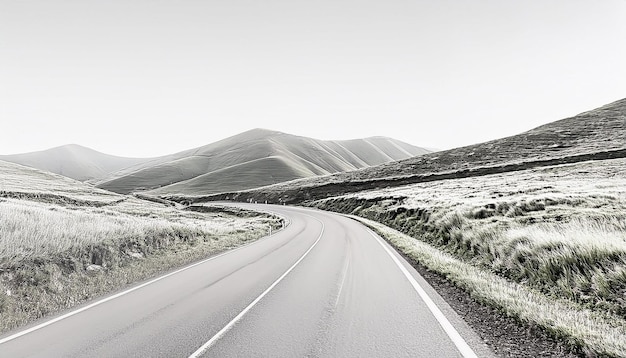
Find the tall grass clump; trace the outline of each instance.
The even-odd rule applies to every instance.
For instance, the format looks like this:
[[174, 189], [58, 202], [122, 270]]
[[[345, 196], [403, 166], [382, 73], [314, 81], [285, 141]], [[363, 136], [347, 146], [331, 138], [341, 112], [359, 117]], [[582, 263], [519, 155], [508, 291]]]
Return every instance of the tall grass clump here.
[[[524, 202], [520, 204], [510, 204], [504, 216], [477, 213], [477, 208], [466, 208], [447, 211], [437, 210], [424, 221], [408, 219], [404, 212], [399, 215], [390, 215], [388, 211], [378, 211], [371, 207], [363, 216], [383, 223], [419, 238], [463, 260], [493, 272], [507, 279], [530, 286], [552, 297], [569, 299], [590, 309], [606, 311], [626, 318], [626, 217], [617, 215], [601, 215], [594, 217], [581, 216], [565, 217], [558, 220], [544, 221], [528, 215], [509, 217], [510, 210], [522, 210], [527, 213], [538, 206]], [[407, 224], [414, 227], [407, 229]]]
[[[152, 242], [152, 246], [167, 245], [167, 242], [157, 242], [159, 238], [164, 240], [175, 237], [191, 240], [196, 236], [208, 234], [199, 229], [165, 221], [157, 218], [139, 218], [110, 211], [97, 212], [70, 210], [62, 207], [41, 205], [36, 203], [10, 200], [0, 204], [0, 267], [9, 267], [17, 265], [26, 260], [41, 260], [52, 259], [61, 253], [76, 254], [87, 248], [93, 247], [106, 242], [111, 243], [117, 241], [121, 244], [141, 238]], [[143, 245], [145, 250], [150, 246]], [[99, 257], [99, 263], [103, 263]]]
[[568, 298], [595, 309], [603, 309], [626, 318], [626, 217], [605, 216], [598, 218], [578, 218], [568, 222], [550, 223], [541, 223], [533, 225], [517, 225], [492, 236], [494, 241], [489, 244], [493, 260], [492, 265], [494, 270], [506, 276], [539, 288], [543, 291], [552, 295]]

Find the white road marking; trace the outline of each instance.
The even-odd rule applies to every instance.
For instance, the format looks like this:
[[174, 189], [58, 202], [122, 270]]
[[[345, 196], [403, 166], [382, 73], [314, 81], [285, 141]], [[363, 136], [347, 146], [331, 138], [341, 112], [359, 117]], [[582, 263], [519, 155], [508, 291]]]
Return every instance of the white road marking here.
[[339, 302], [341, 295], [345, 282], [350, 262], [350, 251], [348, 251], [344, 266], [342, 270], [342, 277], [340, 285], [337, 296], [335, 300], [333, 308], [336, 308]]
[[443, 329], [463, 356], [469, 358], [477, 358], [476, 354], [453, 326], [434, 302], [399, 260], [384, 243], [381, 238], [372, 231], [368, 229], [368, 231], [386, 251], [400, 269], [424, 302]]
[[38, 330], [55, 323], [97, 306], [142, 288], [171, 276], [218, 258], [244, 248], [248, 246], [259, 242], [260, 240], [254, 241], [239, 247], [222, 253], [187, 266], [149, 281], [124, 291], [100, 300], [45, 322], [7, 337], [0, 339], [0, 345], [20, 337]]
[[313, 217], [316, 220], [322, 224], [322, 229], [317, 239], [313, 244], [292, 266], [275, 281], [263, 292], [236, 316], [216, 334], [188, 357], [191, 358], [195, 358], [199, 357], [213, 345], [218, 340], [226, 333], [249, 311], [280, 282], [302, 261], [317, 244], [322, 237], [325, 227], [324, 223], [318, 219]]

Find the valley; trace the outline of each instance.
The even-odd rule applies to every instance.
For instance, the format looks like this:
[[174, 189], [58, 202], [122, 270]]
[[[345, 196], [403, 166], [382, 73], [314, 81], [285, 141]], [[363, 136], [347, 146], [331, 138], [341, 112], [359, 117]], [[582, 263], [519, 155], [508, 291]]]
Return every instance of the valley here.
[[[253, 130], [203, 147], [175, 154], [133, 162], [125, 160], [81, 177], [82, 182], [49, 172], [1, 161], [0, 209], [2, 213], [0, 259], [1, 311], [9, 315], [2, 329], [7, 330], [163, 272], [251, 242], [284, 226], [282, 217], [224, 206], [224, 201], [284, 204], [310, 207], [348, 215], [374, 229], [445, 296], [457, 301], [455, 308], [498, 356], [522, 356], [530, 352], [535, 356], [626, 356], [626, 317], [624, 296], [626, 288], [626, 205], [626, 100], [622, 100], [506, 138], [435, 153], [383, 137], [349, 141], [320, 141], [267, 130]], [[492, 318], [472, 316], [471, 311], [491, 312]], [[537, 342], [535, 346], [519, 344], [519, 339]]]

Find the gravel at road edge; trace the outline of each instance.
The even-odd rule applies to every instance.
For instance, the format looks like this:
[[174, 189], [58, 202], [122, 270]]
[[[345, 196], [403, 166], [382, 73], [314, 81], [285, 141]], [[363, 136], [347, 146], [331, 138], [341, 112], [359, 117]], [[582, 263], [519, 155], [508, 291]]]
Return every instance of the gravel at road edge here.
[[481, 303], [473, 299], [468, 292], [453, 284], [440, 274], [429, 270], [413, 259], [399, 252], [439, 294], [468, 324], [484, 341], [498, 357], [561, 357], [565, 358], [584, 357], [591, 358], [596, 356], [592, 353], [588, 354], [578, 351], [563, 340], [554, 337], [541, 327], [534, 325], [525, 324], [514, 318], [506, 315], [494, 308]]

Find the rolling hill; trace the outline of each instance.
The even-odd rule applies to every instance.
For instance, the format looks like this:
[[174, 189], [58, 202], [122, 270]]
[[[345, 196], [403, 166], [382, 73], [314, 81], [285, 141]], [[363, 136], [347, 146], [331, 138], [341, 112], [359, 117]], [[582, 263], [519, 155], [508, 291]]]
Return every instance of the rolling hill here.
[[242, 200], [253, 198], [261, 200], [296, 202], [318, 199], [350, 192], [436, 180], [476, 176], [520, 170], [536, 167], [601, 159], [626, 157], [626, 99], [622, 99], [601, 107], [564, 119], [549, 123], [520, 134], [483, 143], [423, 155], [348, 172], [338, 173], [322, 177], [307, 178], [240, 193], [228, 193], [211, 197], [198, 198], [194, 200], [215, 200], [227, 197]]
[[104, 206], [124, 200], [124, 196], [96, 188], [91, 185], [57, 174], [18, 164], [0, 160], [0, 198], [25, 199], [48, 203], [80, 205], [92, 207]]
[[430, 151], [392, 139], [381, 137], [341, 141], [325, 141], [262, 129], [254, 129], [226, 139], [198, 148], [163, 157], [153, 159], [119, 171], [96, 183], [98, 187], [118, 193], [128, 193], [136, 191], [148, 191], [152, 194], [184, 194], [202, 195], [222, 192], [243, 190], [290, 180], [349, 171], [424, 154]]
[[34, 168], [61, 175], [81, 181], [91, 180], [104, 177], [123, 168], [137, 164], [145, 161], [147, 159], [118, 157], [106, 154], [75, 144], [70, 144], [42, 151], [10, 155], [0, 155], [0, 160], [14, 163]]

